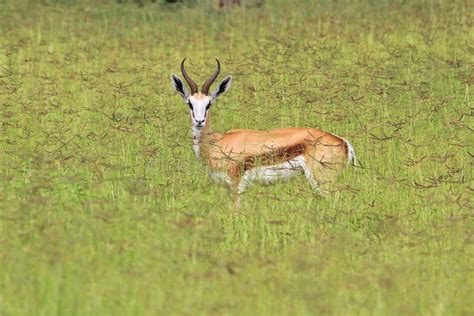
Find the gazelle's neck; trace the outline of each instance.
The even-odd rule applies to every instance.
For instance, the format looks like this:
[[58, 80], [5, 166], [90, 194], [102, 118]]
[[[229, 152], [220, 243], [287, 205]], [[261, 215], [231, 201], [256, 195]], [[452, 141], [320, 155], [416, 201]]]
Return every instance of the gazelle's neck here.
[[200, 159], [201, 157], [201, 149], [203, 145], [204, 144], [208, 142], [211, 136], [214, 132], [212, 131], [211, 120], [211, 114], [210, 110], [207, 114], [206, 122], [205, 127], [202, 128], [198, 128], [192, 124], [193, 149], [196, 159]]

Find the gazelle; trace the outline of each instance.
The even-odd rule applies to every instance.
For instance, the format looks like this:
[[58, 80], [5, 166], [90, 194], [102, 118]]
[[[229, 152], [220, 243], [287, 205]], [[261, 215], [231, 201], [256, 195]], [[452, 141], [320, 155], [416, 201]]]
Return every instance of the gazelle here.
[[190, 89], [189, 93], [182, 80], [176, 74], [172, 74], [171, 79], [173, 87], [182, 97], [184, 101], [189, 107], [193, 140], [193, 150], [197, 159], [202, 159], [208, 166], [212, 178], [227, 185], [233, 192], [237, 193], [237, 205], [240, 196], [249, 185], [255, 182], [268, 184], [281, 180], [287, 179], [297, 174], [304, 174], [315, 192], [325, 196], [325, 187], [334, 181], [337, 176], [349, 162], [355, 166], [356, 158], [354, 150], [347, 140], [316, 128], [282, 128], [265, 131], [238, 129], [222, 133], [213, 131], [211, 124], [211, 107], [219, 96], [227, 91], [230, 87], [232, 80], [230, 75], [224, 78], [213, 92], [209, 94], [209, 89], [216, 79], [221, 69], [218, 59], [216, 70], [203, 85], [200, 92], [196, 84], [187, 73], [184, 66], [186, 58], [181, 61], [181, 72]]

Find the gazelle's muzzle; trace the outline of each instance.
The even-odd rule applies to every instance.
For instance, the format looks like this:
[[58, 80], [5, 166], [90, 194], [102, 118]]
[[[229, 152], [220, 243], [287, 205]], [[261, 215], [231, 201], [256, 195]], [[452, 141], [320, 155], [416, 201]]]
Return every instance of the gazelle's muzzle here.
[[205, 119], [201, 120], [194, 120], [194, 125], [197, 127], [201, 128], [205, 126]]

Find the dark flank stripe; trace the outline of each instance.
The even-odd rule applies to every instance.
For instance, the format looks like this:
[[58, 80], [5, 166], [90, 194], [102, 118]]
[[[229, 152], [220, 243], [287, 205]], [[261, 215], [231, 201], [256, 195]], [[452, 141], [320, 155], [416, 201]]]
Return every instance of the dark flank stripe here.
[[253, 168], [257, 166], [268, 166], [287, 161], [292, 159], [304, 153], [306, 148], [304, 144], [297, 144], [292, 146], [275, 149], [275, 150], [265, 154], [248, 157], [244, 159], [243, 166], [243, 172]]

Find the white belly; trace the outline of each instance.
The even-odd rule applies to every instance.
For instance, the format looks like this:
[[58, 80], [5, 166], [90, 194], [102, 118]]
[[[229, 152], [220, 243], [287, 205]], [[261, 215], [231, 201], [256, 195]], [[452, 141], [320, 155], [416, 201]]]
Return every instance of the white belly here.
[[249, 172], [248, 177], [250, 181], [254, 181], [263, 184], [270, 184], [279, 181], [285, 181], [296, 175], [301, 173], [303, 169], [299, 165], [298, 161], [292, 160], [291, 162], [287, 162], [272, 166], [258, 167], [248, 171]]
[[278, 181], [285, 181], [296, 175], [301, 174], [304, 170], [305, 165], [305, 161], [303, 156], [298, 156], [293, 159], [283, 163], [275, 165], [270, 166], [258, 167], [246, 171], [242, 179], [240, 186], [242, 190], [248, 185], [254, 182], [262, 184], [271, 184]]
[[[306, 166], [304, 156], [298, 156], [293, 159], [286, 162], [274, 165], [258, 167], [248, 170], [243, 175], [239, 184], [239, 193], [243, 192], [247, 186], [254, 183], [265, 184], [271, 184], [280, 181], [285, 181], [296, 175], [301, 174], [305, 171]], [[225, 172], [214, 172], [209, 175], [214, 181], [225, 184], [229, 186], [233, 183], [231, 179]]]

